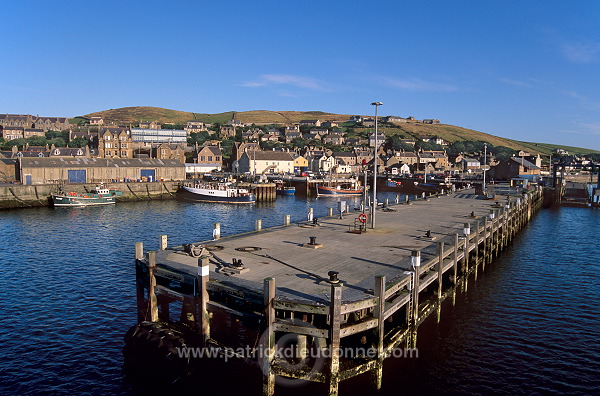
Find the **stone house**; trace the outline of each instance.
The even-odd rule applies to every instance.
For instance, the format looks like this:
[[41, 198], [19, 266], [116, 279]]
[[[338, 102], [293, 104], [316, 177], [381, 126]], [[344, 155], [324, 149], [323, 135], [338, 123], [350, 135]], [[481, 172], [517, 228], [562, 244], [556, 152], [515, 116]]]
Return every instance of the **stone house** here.
[[221, 126], [220, 128], [219, 135], [221, 139], [233, 137], [235, 137], [236, 133], [236, 127], [234, 126]]
[[331, 133], [321, 139], [324, 144], [343, 145], [344, 143], [344, 137], [340, 134], [335, 133]]
[[315, 120], [301, 120], [299, 123], [300, 126], [304, 125], [311, 126], [317, 126], [317, 127], [321, 126], [321, 121], [317, 119]]
[[139, 128], [142, 129], [161, 129], [162, 125], [156, 122], [152, 121], [153, 122], [140, 122], [139, 124]]
[[186, 158], [185, 155], [185, 150], [186, 146], [179, 144], [174, 144], [162, 143], [153, 149], [154, 153], [153, 157], [159, 159], [172, 159], [180, 161], [181, 163], [185, 163]]
[[192, 133], [196, 133], [206, 131], [208, 131], [208, 126], [202, 122], [200, 121], [193, 120], [187, 122], [185, 127], [184, 128], [188, 135]]
[[105, 128], [101, 128], [98, 133], [98, 156], [102, 158], [133, 158], [133, 144], [130, 130], [126, 128], [112, 127]]
[[223, 166], [223, 161], [221, 148], [218, 146], [202, 146], [197, 152], [196, 159], [196, 163], [206, 169], [204, 172], [208, 172], [212, 170], [221, 170]]

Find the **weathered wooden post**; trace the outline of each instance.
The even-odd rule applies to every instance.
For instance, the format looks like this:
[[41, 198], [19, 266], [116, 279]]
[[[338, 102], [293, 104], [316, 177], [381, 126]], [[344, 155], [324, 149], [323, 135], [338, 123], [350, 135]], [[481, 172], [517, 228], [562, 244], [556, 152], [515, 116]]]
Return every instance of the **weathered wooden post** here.
[[443, 268], [444, 246], [444, 242], [440, 241], [436, 243], [436, 251], [438, 258], [438, 264], [437, 268], [438, 272], [438, 289], [437, 291], [438, 299], [441, 299], [442, 295], [443, 279]]
[[275, 315], [274, 301], [275, 297], [275, 278], [265, 278], [263, 284], [263, 296], [264, 310], [266, 322], [265, 336], [262, 339], [264, 343], [261, 347], [260, 355], [262, 359], [263, 385], [263, 396], [271, 396], [274, 394], [275, 386], [275, 375], [272, 369], [272, 364], [275, 354], [275, 335], [274, 331]]
[[284, 215], [284, 224], [285, 226], [289, 226], [290, 224], [290, 219], [291, 219], [290, 215]]
[[155, 276], [156, 270], [156, 252], [153, 251], [148, 253], [148, 263], [149, 285], [148, 295], [149, 313], [149, 321], [154, 322], [158, 322], [158, 307], [156, 293], [155, 294], [156, 280]]
[[257, 231], [257, 232], [262, 230], [262, 221], [261, 219], [257, 219], [255, 223], [255, 231]]
[[482, 270], [485, 270], [485, 265], [486, 263], [489, 259], [488, 254], [489, 256], [488, 249], [489, 244], [488, 241], [488, 230], [489, 226], [488, 221], [488, 216], [484, 217], [483, 238], [483, 255], [482, 266]]
[[161, 250], [165, 250], [167, 249], [168, 239], [167, 235], [162, 235], [160, 236], [159, 245], [159, 249]]
[[142, 277], [142, 273], [136, 260], [142, 260], [144, 257], [143, 243], [138, 241], [135, 245], [136, 269], [136, 291], [137, 313], [138, 322], [143, 322], [145, 319], [146, 305], [144, 293], [145, 286]]
[[221, 229], [221, 224], [217, 222], [213, 224], [213, 240], [217, 240], [220, 239]]
[[331, 290], [330, 317], [329, 340], [330, 352], [329, 383], [329, 394], [330, 396], [338, 394], [338, 387], [340, 380], [339, 373], [340, 365], [341, 317], [342, 285], [337, 281], [331, 281]]
[[204, 255], [198, 258], [197, 280], [198, 286], [196, 307], [197, 305], [196, 321], [197, 329], [201, 336], [205, 345], [210, 337], [210, 322], [208, 308], [207, 309], [209, 298], [208, 290], [209, 270], [209, 255]]
[[463, 271], [462, 269], [463, 274], [468, 274], [469, 268], [468, 270], [469, 258], [469, 241], [471, 232], [470, 223], [464, 223], [464, 227], [463, 231], [464, 235], [464, 248]]
[[479, 262], [479, 252], [480, 232], [481, 232], [480, 227], [480, 222], [476, 221], [475, 243], [475, 278], [477, 279], [478, 268]]
[[376, 389], [381, 389], [382, 383], [384, 353], [384, 324], [385, 302], [386, 281], [386, 277], [382, 275], [375, 276], [374, 295], [378, 299], [377, 304], [374, 308], [374, 318], [377, 319], [377, 326], [375, 330], [377, 342], [377, 360], [374, 371], [373, 382]]
[[143, 242], [137, 242], [135, 245], [135, 256], [137, 260], [142, 260], [144, 257]]
[[453, 285], [457, 285], [458, 260], [459, 240], [459, 234], [455, 232], [454, 236], [454, 240], [453, 261]]
[[413, 292], [413, 307], [412, 305], [413, 311], [412, 315], [413, 319], [413, 324], [417, 323], [419, 316], [419, 291], [420, 275], [421, 255], [419, 250], [413, 250], [411, 254], [411, 265], [413, 269], [414, 273]]

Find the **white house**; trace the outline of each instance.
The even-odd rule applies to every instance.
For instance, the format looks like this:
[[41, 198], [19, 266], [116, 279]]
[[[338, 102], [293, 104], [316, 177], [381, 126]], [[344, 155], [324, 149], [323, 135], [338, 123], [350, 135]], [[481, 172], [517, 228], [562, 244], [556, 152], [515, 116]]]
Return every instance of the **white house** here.
[[253, 151], [244, 152], [239, 161], [239, 172], [250, 172], [254, 174], [275, 173], [294, 173], [294, 159], [289, 152], [273, 151]]

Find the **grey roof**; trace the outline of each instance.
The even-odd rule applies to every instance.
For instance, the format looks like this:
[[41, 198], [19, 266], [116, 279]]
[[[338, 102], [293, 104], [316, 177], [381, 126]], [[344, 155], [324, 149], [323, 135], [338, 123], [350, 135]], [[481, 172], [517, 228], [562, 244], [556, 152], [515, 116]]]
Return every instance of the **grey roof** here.
[[183, 167], [184, 165], [177, 160], [167, 159], [143, 159], [139, 158], [127, 159], [94, 158], [77, 157], [73, 158], [51, 157], [47, 158], [21, 158], [21, 167], [37, 168], [52, 167], [86, 168], [95, 167]]
[[537, 170], [541, 168], [538, 167], [534, 164], [522, 158], [518, 157], [511, 157], [511, 160], [519, 164], [520, 165], [533, 170]]
[[248, 151], [247, 154], [249, 158], [259, 160], [283, 161], [293, 161], [292, 155], [288, 152], [272, 151]]

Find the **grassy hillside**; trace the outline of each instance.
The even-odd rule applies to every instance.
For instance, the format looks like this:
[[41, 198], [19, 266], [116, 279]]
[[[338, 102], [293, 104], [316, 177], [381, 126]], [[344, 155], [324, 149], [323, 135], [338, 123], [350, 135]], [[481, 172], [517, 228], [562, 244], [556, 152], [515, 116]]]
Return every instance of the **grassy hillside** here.
[[[122, 125], [137, 124], [142, 121], [155, 121], [161, 123], [185, 124], [188, 120], [196, 120], [208, 123], [226, 123], [234, 119], [243, 123], [270, 124], [286, 124], [298, 122], [307, 119], [318, 119], [322, 121], [346, 122], [352, 115], [335, 114], [318, 111], [275, 111], [259, 110], [239, 112], [232, 111], [213, 114], [185, 112], [155, 107], [139, 107], [113, 109], [88, 114], [83, 117], [102, 116], [106, 123], [113, 123]], [[381, 124], [381, 131], [389, 135], [401, 135], [407, 138], [417, 139], [424, 136], [438, 136], [450, 143], [463, 140], [487, 142], [495, 146], [505, 146], [517, 150], [523, 150], [536, 154], [548, 155], [557, 148], [562, 148], [573, 154], [599, 153], [599, 151], [580, 148], [540, 143], [524, 142], [502, 138], [482, 132], [451, 125], [441, 124], [434, 124], [406, 123], [391, 125]]]

